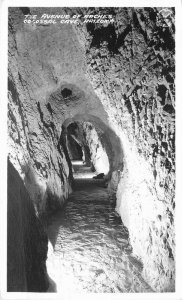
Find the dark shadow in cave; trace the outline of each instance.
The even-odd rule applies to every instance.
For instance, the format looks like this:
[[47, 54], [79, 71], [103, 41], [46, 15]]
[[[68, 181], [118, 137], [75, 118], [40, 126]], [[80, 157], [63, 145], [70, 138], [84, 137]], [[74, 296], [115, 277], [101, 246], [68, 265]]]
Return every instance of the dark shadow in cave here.
[[[49, 277], [47, 273], [45, 264], [46, 262], [48, 238], [43, 228], [41, 221], [37, 218], [34, 207], [23, 181], [11, 162], [8, 160], [8, 186], [7, 195], [8, 193], [7, 202], [8, 206], [7, 211], [7, 282], [7, 292], [46, 292], [49, 285]], [[51, 280], [55, 290], [57, 285]]]

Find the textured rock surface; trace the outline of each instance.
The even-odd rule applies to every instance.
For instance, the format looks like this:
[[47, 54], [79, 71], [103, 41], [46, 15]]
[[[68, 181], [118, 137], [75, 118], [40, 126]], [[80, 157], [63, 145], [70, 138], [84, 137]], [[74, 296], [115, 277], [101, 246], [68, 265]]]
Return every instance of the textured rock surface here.
[[100, 173], [104, 173], [106, 175], [109, 173], [110, 169], [109, 160], [108, 156], [111, 152], [112, 149], [110, 149], [110, 153], [107, 154], [106, 150], [104, 146], [104, 138], [101, 131], [99, 135], [98, 134], [96, 130], [92, 124], [88, 122], [84, 122], [82, 123], [83, 129], [84, 134], [85, 132], [85, 137], [87, 144], [87, 145], [90, 150], [90, 152], [91, 160], [95, 169], [98, 174]]
[[[36, 26], [23, 23], [24, 16], [22, 10], [13, 7], [10, 14], [9, 33], [9, 155], [11, 161], [18, 171], [39, 211], [45, 210], [48, 204], [54, 206], [65, 201], [70, 189], [69, 180], [70, 174], [68, 161], [60, 139], [62, 130], [62, 124], [66, 126], [72, 122], [91, 122], [96, 128], [101, 128], [111, 149], [110, 162], [113, 189], [117, 189], [117, 209], [129, 231], [131, 243], [134, 251], [144, 264], [143, 275], [155, 291], [174, 291], [175, 267], [174, 213], [175, 207], [175, 149], [174, 56], [174, 12], [171, 8], [167, 27], [166, 20], [159, 12], [161, 8], [121, 8], [110, 9], [94, 8], [82, 9], [81, 13], [113, 13], [115, 23], [105, 26], [99, 24], [77, 25]], [[81, 12], [77, 9], [31, 8], [31, 12], [40, 15], [47, 12], [55, 14]]]
[[175, 246], [174, 237], [174, 211], [175, 207], [174, 198], [175, 187], [174, 134], [175, 125], [174, 114], [175, 110], [174, 97], [174, 29], [174, 11], [171, 9], [171, 27], [164, 27], [165, 21], [161, 16], [160, 23], [156, 22], [160, 9], [155, 8], [135, 9], [116, 9], [116, 21], [113, 26], [101, 28], [97, 25], [89, 25], [87, 29], [89, 33], [87, 48], [87, 60], [89, 77], [96, 93], [101, 100], [108, 114], [110, 124], [121, 139], [124, 151], [124, 168], [117, 192], [117, 209], [121, 216], [124, 223], [129, 229], [131, 242], [134, 250], [143, 261], [144, 265], [144, 275], [157, 291], [174, 291], [174, 267]]
[[35, 213], [35, 209], [23, 182], [18, 173], [8, 160], [8, 184], [11, 188], [8, 189], [8, 237], [7, 250], [8, 248], [7, 259], [8, 263], [7, 268], [7, 280], [8, 284], [7, 289], [10, 292], [27, 292], [25, 291], [34, 292], [45, 292], [48, 288], [48, 282], [45, 262], [47, 257], [47, 237], [41, 224]]

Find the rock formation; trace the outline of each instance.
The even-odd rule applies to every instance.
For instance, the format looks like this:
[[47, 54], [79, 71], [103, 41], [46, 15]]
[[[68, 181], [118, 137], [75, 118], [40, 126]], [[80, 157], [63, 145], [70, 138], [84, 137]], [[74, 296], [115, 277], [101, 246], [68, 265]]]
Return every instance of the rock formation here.
[[[144, 265], [143, 276], [156, 292], [174, 292], [175, 270], [175, 239], [174, 235], [175, 187], [175, 93], [174, 78], [175, 70], [174, 53], [175, 49], [174, 38], [174, 10], [170, 8], [170, 13], [166, 20], [159, 8], [21, 8], [9, 8], [9, 51], [8, 106], [9, 158], [22, 180], [36, 211], [36, 216], [62, 206], [71, 191], [72, 172], [67, 148], [65, 146], [65, 132], [71, 123], [79, 123], [79, 132], [85, 132], [85, 145], [89, 147], [91, 161], [99, 173], [109, 173], [109, 188], [115, 190], [117, 199], [116, 209], [129, 231], [131, 244], [134, 252]], [[115, 21], [106, 25], [80, 22], [76, 25], [64, 24], [29, 24], [23, 22], [27, 12], [40, 18], [43, 13], [54, 14], [81, 14], [81, 20], [85, 14], [111, 14]], [[98, 166], [97, 151], [98, 145], [107, 171]]]
[[47, 290], [49, 286], [47, 273], [46, 271], [47, 245], [48, 241], [42, 225], [38, 217], [36, 216], [34, 207], [32, 202], [22, 180], [12, 164], [8, 160], [8, 225], [7, 244], [8, 254], [7, 277], [7, 284], [8, 282], [7, 291], [10, 292], [24, 292], [28, 291], [33, 292], [43, 292]]

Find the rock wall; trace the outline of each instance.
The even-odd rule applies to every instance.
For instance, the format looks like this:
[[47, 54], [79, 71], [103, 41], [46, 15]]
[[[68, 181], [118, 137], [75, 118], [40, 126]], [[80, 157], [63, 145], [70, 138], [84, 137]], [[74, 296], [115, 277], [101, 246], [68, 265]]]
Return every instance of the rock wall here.
[[84, 137], [85, 135], [85, 140], [90, 152], [91, 161], [97, 173], [97, 174], [102, 173], [103, 173], [107, 176], [110, 170], [110, 167], [108, 155], [104, 146], [104, 138], [102, 134], [102, 132], [100, 132], [100, 136], [94, 126], [90, 123], [88, 122], [84, 122], [82, 123], [81, 124]]
[[47, 238], [42, 225], [36, 215], [34, 207], [32, 202], [22, 180], [12, 164], [8, 160], [8, 186], [11, 188], [8, 188], [8, 223], [7, 246], [7, 284], [8, 282], [7, 291], [10, 292], [45, 292], [48, 288], [49, 284], [48, 283], [46, 268], [47, 248]]
[[57, 131], [55, 125], [50, 120], [46, 123], [39, 104], [30, 99], [29, 95], [24, 95], [23, 92], [21, 82], [16, 83], [16, 78], [13, 79], [10, 72], [9, 87], [9, 107], [8, 111], [9, 117], [8, 123], [9, 131], [9, 156], [11, 161], [18, 171], [25, 183], [26, 187], [29, 192], [30, 196], [34, 202], [37, 209], [40, 212], [47, 210], [48, 200], [50, 196], [55, 200], [55, 206], [61, 205], [67, 197], [70, 190], [69, 179], [69, 168], [60, 140], [60, 135]]
[[[11, 161], [18, 171], [36, 207], [38, 212], [43, 212], [50, 208], [50, 198], [52, 199], [51, 208], [61, 206], [64, 202], [71, 190], [69, 179], [70, 175], [70, 171], [61, 140], [61, 127], [62, 123], [58, 123], [54, 118], [50, 103], [41, 104], [41, 91], [47, 83], [46, 77], [50, 87], [54, 88], [54, 83], [49, 75], [47, 75], [47, 69], [43, 71], [41, 63], [36, 63], [33, 56], [36, 55], [36, 50], [33, 54], [34, 44], [29, 47], [24, 40], [24, 31], [22, 30], [22, 22], [17, 19], [23, 17], [21, 10], [14, 8], [9, 15], [9, 77], [8, 81], [9, 99], [8, 107], [9, 121], [8, 125], [9, 139], [9, 156]], [[42, 78], [45, 74], [44, 81], [42, 84]], [[28, 35], [31, 34], [31, 29]]]
[[[121, 8], [112, 10], [115, 17], [115, 23], [104, 27], [98, 25], [90, 24], [78, 34], [81, 40], [85, 37], [87, 41], [86, 46], [88, 73], [89, 78], [96, 93], [100, 99], [108, 115], [110, 125], [120, 138], [124, 152], [124, 171], [120, 175], [120, 181], [117, 192], [117, 210], [120, 214], [124, 223], [129, 229], [131, 242], [135, 253], [141, 258], [144, 264], [143, 275], [156, 291], [174, 291], [175, 269], [174, 263], [175, 259], [175, 236], [174, 232], [175, 196], [175, 159], [174, 155], [175, 141], [175, 106], [174, 99], [175, 95], [174, 82], [174, 53], [175, 49], [174, 40], [174, 10], [170, 9], [168, 20], [170, 26], [166, 26], [166, 18], [160, 12], [159, 8]], [[107, 13], [107, 9], [98, 8], [96, 12]], [[92, 14], [95, 9], [88, 9], [86, 14]]]

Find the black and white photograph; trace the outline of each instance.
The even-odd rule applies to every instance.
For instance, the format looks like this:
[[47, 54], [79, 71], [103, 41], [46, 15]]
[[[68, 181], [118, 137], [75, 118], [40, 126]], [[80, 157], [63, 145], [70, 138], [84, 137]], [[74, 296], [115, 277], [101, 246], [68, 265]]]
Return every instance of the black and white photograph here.
[[139, 294], [165, 294], [175, 300], [176, 286], [176, 88], [176, 19], [177, 7], [173, 6], [153, 6], [114, 6], [111, 0], [108, 6], [68, 6], [64, 0], [64, 6], [54, 6], [54, 2], [47, 6], [26, 6], [26, 1], [21, 5], [7, 7], [7, 35], [8, 49], [6, 102], [7, 108], [7, 153], [6, 157], [7, 169], [7, 196], [4, 213], [7, 220], [6, 233], [6, 292], [9, 296], [20, 292], [28, 297], [38, 294], [61, 295], [76, 294], [117, 294], [119, 299], [130, 294], [140, 299]]

